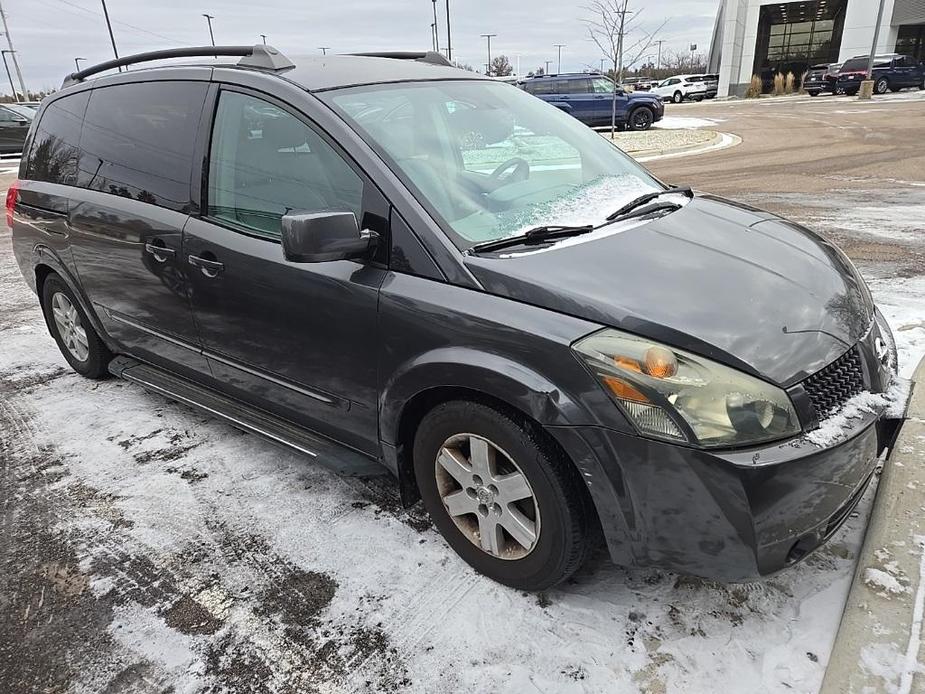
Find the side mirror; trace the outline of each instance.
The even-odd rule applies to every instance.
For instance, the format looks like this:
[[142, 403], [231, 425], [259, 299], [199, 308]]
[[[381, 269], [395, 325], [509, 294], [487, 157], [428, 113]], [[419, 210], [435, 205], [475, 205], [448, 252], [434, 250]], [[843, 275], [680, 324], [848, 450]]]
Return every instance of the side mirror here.
[[360, 230], [354, 212], [321, 212], [319, 213], [298, 213], [288, 214], [282, 217], [282, 234], [281, 239], [284, 256], [287, 261], [301, 263], [313, 263], [366, 257], [374, 247], [379, 237], [375, 231]]

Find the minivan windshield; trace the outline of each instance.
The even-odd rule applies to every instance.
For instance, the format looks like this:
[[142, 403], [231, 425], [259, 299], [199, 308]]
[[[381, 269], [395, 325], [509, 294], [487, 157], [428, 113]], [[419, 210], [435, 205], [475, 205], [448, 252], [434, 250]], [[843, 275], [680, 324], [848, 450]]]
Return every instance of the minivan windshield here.
[[411, 189], [417, 192], [425, 205], [460, 249], [515, 235], [540, 225], [582, 225], [602, 223], [609, 214], [640, 195], [665, 188], [646, 171], [599, 134], [553, 106], [510, 85], [478, 80], [458, 80], [380, 85], [333, 90], [319, 95], [345, 118]]

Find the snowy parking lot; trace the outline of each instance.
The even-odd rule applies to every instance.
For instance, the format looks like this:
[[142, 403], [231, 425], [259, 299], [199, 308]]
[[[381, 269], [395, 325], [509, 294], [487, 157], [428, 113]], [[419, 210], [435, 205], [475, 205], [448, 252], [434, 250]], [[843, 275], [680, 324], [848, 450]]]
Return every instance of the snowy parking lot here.
[[[873, 489], [834, 539], [803, 563], [759, 583], [722, 585], [656, 570], [628, 570], [613, 566], [602, 550], [568, 583], [543, 595], [514, 592], [474, 573], [441, 539], [420, 507], [403, 510], [390, 477], [348, 477], [123, 381], [87, 382], [70, 371], [47, 332], [35, 297], [24, 284], [12, 256], [9, 231], [0, 231], [0, 534], [0, 692], [40, 691], [107, 692], [596, 692], [816, 692], [822, 680], [860, 547]], [[908, 257], [925, 237], [925, 180], [888, 184], [867, 176], [860, 202], [843, 211], [853, 193], [842, 191], [827, 197], [783, 191], [742, 195], [750, 203], [787, 206], [795, 218], [854, 245], [879, 306], [895, 330], [904, 377], [925, 353], [925, 276]], [[872, 245], [899, 250], [876, 263], [864, 255]], [[740, 146], [712, 156], [737, 157]]]
[[[8, 237], [3, 238], [0, 376], [5, 529], [13, 536], [13, 592], [1, 610], [15, 644], [2, 644], [39, 669], [17, 673], [36, 685], [70, 672], [74, 691], [97, 692], [116, 680], [132, 690], [323, 691], [661, 691], [813, 691], [819, 685], [847, 590], [867, 507], [822, 550], [800, 566], [760, 583], [727, 587], [658, 571], [631, 571], [615, 568], [602, 552], [570, 583], [543, 596], [515, 593], [475, 574], [447, 547], [420, 510], [401, 511], [389, 478], [349, 479], [122, 381], [88, 382], [69, 371], [45, 329], [35, 301], [11, 262]], [[874, 292], [897, 331], [906, 370], [925, 349], [920, 307], [925, 303], [925, 278], [874, 283]], [[18, 641], [38, 626], [47, 632], [42, 639]]]

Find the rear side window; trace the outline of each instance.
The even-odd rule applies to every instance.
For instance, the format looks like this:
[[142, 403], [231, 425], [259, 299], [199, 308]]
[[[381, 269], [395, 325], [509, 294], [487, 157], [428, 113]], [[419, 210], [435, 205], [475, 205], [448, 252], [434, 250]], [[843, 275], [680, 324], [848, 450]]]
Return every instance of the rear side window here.
[[265, 101], [240, 93], [225, 91], [220, 96], [210, 148], [208, 195], [208, 215], [214, 219], [222, 220], [272, 238], [280, 237], [282, 216], [290, 212], [351, 211], [358, 221], [362, 219], [363, 181], [344, 159], [313, 129], [291, 114]]
[[548, 80], [542, 80], [534, 82], [527, 82], [527, 91], [532, 94], [539, 95], [546, 95], [555, 93], [554, 86], [555, 82]]
[[68, 185], [75, 184], [80, 157], [79, 143], [82, 123], [90, 92], [86, 91], [57, 99], [47, 106], [35, 131], [26, 164], [26, 179]]
[[204, 82], [149, 82], [105, 87], [93, 90], [87, 110], [82, 135], [78, 186], [138, 200], [186, 213], [190, 205], [190, 178], [192, 167], [192, 153], [207, 87]]

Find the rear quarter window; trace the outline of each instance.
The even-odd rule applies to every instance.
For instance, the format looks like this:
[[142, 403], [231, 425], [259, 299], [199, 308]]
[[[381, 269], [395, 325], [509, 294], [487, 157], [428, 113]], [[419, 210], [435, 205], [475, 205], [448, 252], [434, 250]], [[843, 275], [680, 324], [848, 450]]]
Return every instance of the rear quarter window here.
[[87, 109], [80, 145], [81, 152], [77, 186], [139, 200], [178, 211], [188, 211], [190, 206], [190, 178], [192, 169], [193, 149], [207, 88], [204, 82], [147, 82], [103, 87], [93, 90]]
[[80, 158], [79, 144], [82, 122], [89, 98], [90, 91], [85, 91], [57, 99], [47, 106], [42, 114], [32, 137], [32, 144], [26, 160], [25, 179], [67, 185], [74, 185]]

